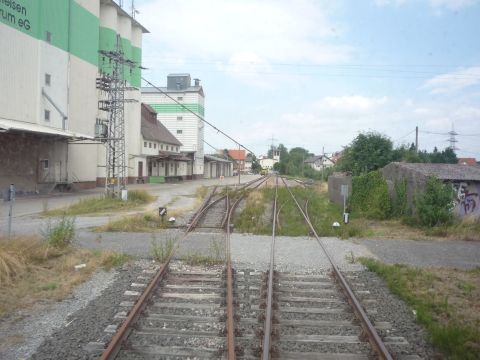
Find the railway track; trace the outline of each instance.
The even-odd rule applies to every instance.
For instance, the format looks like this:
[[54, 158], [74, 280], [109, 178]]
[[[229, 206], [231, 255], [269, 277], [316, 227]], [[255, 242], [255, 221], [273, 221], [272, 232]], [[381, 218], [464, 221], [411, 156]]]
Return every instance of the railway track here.
[[[225, 231], [225, 264], [212, 266], [192, 266], [173, 260], [178, 243], [154, 276], [149, 284], [135, 284], [146, 289], [138, 297], [125, 319], [112, 338], [100, 359], [164, 359], [235, 358], [233, 287], [233, 272], [231, 263], [229, 231]], [[229, 229], [231, 216], [245, 193], [239, 192], [233, 201], [227, 192], [223, 194], [216, 194], [219, 188], [215, 187], [192, 219], [185, 233], [185, 237], [199, 226], [208, 226], [215, 229]], [[260, 186], [266, 179], [255, 180], [244, 185], [242, 188]]]
[[[311, 273], [288, 273], [275, 271], [275, 235], [279, 210], [277, 206], [277, 186], [288, 187], [286, 181], [276, 178], [272, 222], [272, 236], [269, 269], [265, 272], [249, 269], [233, 269], [230, 254], [230, 231], [225, 231], [225, 264], [210, 266], [191, 266], [173, 259], [174, 251], [160, 268], [139, 298], [103, 354], [101, 359], [334, 359], [339, 360], [362, 359], [393, 359], [369, 320], [367, 311], [362, 307], [313, 228], [308, 215], [308, 201], [303, 210], [289, 189], [290, 193], [319, 245], [319, 256], [325, 256], [330, 260], [331, 270]], [[230, 221], [245, 192], [219, 193], [217, 188], [212, 191], [191, 221], [185, 236], [197, 228], [223, 230], [230, 229]], [[363, 291], [362, 303], [375, 304], [375, 299], [368, 299], [368, 291]], [[245, 187], [257, 187], [265, 184], [265, 180], [249, 183]], [[373, 305], [368, 312], [376, 312]]]
[[332, 269], [330, 273], [306, 274], [275, 273], [275, 231], [277, 211], [276, 196], [274, 203], [270, 265], [265, 287], [263, 339], [261, 359], [367, 359], [373, 357], [384, 359], [393, 359], [368, 318], [367, 314], [357, 299], [318, 236], [309, 219], [308, 214], [303, 210], [283, 179], [283, 184], [289, 192], [319, 245], [319, 254], [322, 252], [329, 259]]

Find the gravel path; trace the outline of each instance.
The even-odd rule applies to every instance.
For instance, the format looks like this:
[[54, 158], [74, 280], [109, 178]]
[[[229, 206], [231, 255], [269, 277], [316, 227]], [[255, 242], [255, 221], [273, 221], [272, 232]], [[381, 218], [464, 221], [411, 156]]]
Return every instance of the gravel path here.
[[399, 263], [420, 267], [448, 267], [464, 269], [472, 269], [480, 266], [480, 242], [456, 241], [423, 241], [401, 240], [356, 240], [355, 242], [366, 247], [382, 261], [390, 264]]
[[76, 318], [70, 316], [80, 309], [84, 308], [88, 303], [99, 296], [106, 288], [112, 284], [116, 277], [117, 273], [116, 271], [105, 272], [100, 270], [89, 280], [77, 287], [69, 298], [61, 302], [53, 304], [38, 304], [30, 309], [22, 310], [4, 319], [0, 323], [0, 359], [24, 359], [30, 357], [44, 340], [60, 329], [63, 333], [65, 328], [70, 329], [76, 327], [70, 322]]

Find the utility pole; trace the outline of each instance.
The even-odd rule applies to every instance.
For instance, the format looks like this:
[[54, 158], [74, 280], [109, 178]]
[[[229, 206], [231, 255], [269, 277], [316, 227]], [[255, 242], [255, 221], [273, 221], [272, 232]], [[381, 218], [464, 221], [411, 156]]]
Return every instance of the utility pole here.
[[325, 181], [325, 155], [324, 146], [322, 146], [322, 181]]
[[419, 132], [418, 130], [418, 126], [416, 126], [415, 131], [415, 150], [417, 154], [418, 152], [418, 136]]
[[127, 175], [125, 132], [124, 107], [126, 102], [136, 102], [136, 100], [125, 98], [125, 91], [134, 89], [132, 88], [127, 88], [124, 76], [124, 67], [132, 68], [135, 64], [130, 60], [126, 59], [122, 48], [121, 37], [117, 33], [115, 48], [114, 50], [106, 51], [99, 51], [104, 58], [108, 59], [112, 67], [111, 74], [102, 73], [101, 77], [97, 79], [97, 87], [106, 93], [106, 100], [99, 100], [99, 109], [108, 113], [108, 120], [103, 120], [99, 121], [106, 127], [106, 137], [99, 140], [105, 143], [106, 151], [105, 186], [106, 195], [112, 197], [119, 197], [122, 190], [126, 190], [127, 186]]
[[[240, 186], [241, 181], [240, 176], [240, 161], [239, 159], [237, 164], [238, 178], [238, 183]], [[238, 155], [240, 158], [240, 143], [238, 146], [239, 153]]]

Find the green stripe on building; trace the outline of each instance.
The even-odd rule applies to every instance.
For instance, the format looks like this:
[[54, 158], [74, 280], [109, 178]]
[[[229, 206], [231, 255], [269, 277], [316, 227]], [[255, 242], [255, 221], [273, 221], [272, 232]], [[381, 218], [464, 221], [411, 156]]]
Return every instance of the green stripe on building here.
[[[141, 83], [141, 72], [140, 68], [141, 62], [141, 49], [132, 46], [130, 40], [121, 37], [121, 43], [125, 58], [133, 62], [133, 66], [124, 65], [124, 79], [128, 81], [133, 86], [140, 87]], [[105, 51], [111, 51], [115, 49], [116, 45], [116, 32], [110, 28], [100, 27], [99, 30], [99, 49]], [[112, 65], [109, 59], [102, 54], [98, 54], [98, 66], [101, 72], [108, 74], [112, 74]]]
[[49, 33], [51, 38], [51, 44], [56, 47], [72, 54], [94, 65], [97, 65], [98, 38], [99, 19], [94, 15], [78, 4], [73, 0], [50, 0], [46, 1], [32, 0], [20, 0], [12, 1], [0, 0], [0, 22], [37, 39], [47, 41], [47, 33]]
[[158, 113], [188, 113], [189, 110], [199, 115], [204, 116], [205, 111], [203, 106], [199, 104], [181, 104], [183, 105], [175, 104], [148, 104]]

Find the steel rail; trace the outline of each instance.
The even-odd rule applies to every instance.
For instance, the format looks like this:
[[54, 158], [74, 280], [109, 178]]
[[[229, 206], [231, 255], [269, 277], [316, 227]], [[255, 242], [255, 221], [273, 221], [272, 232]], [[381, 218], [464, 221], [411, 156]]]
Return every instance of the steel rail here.
[[235, 341], [234, 318], [233, 290], [233, 273], [231, 260], [230, 233], [230, 223], [234, 208], [233, 205], [230, 209], [230, 201], [227, 197], [227, 210], [228, 216], [227, 220], [226, 237], [226, 261], [227, 283], [227, 299], [226, 303], [227, 311], [227, 360], [235, 360]]
[[331, 255], [323, 244], [308, 217], [303, 210], [283, 178], [281, 178], [284, 184], [297, 206], [311, 230], [320, 246], [331, 264], [333, 272], [341, 287], [344, 291], [347, 297], [348, 302], [350, 303], [360, 321], [361, 325], [369, 340], [374, 350], [382, 359], [389, 360], [393, 360], [392, 354], [391, 355], [372, 324], [362, 306], [356, 297], [342, 274], [334, 262]]
[[271, 342], [272, 322], [272, 314], [273, 292], [273, 282], [274, 262], [275, 240], [276, 221], [277, 213], [277, 204], [278, 182], [278, 177], [277, 175], [276, 182], [274, 204], [273, 212], [272, 231], [271, 251], [270, 258], [270, 262], [268, 282], [267, 293], [267, 300], [265, 321], [264, 330], [264, 336], [262, 346], [262, 359], [266, 360], [270, 359]]
[[[170, 262], [173, 258], [180, 242], [185, 239], [188, 234], [191, 230], [193, 224], [190, 224], [185, 233], [184, 237], [178, 241], [176, 245], [172, 250], [167, 258], [148, 285], [129, 313], [127, 317], [110, 341], [107, 347], [101, 355], [100, 360], [111, 360], [115, 358], [120, 350], [123, 342], [131, 332], [131, 326], [137, 319], [146, 306], [148, 300], [153, 293], [153, 291], [164, 276], [167, 273]], [[201, 204], [200, 211], [207, 205], [216, 190], [215, 186], [209, 197]]]

